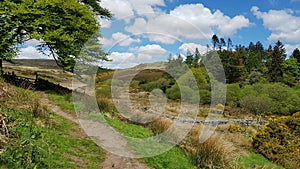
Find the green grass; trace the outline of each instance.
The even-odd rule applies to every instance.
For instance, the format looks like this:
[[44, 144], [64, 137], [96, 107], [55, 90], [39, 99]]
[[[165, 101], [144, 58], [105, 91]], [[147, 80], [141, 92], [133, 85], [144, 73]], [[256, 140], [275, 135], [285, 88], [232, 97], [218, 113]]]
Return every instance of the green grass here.
[[51, 91], [46, 91], [46, 92], [48, 95], [49, 100], [51, 101], [58, 106], [65, 112], [70, 113], [75, 113], [75, 109], [73, 104], [73, 100], [72, 99], [71, 94], [65, 95], [60, 95], [55, 93]]
[[238, 164], [240, 169], [249, 169], [256, 168], [273, 169], [284, 169], [284, 168], [271, 162], [263, 156], [259, 154], [257, 154], [251, 151], [247, 151], [247, 156], [241, 156], [238, 160]]
[[[189, 169], [195, 167], [184, 153], [179, 147], [173, 147], [173, 148], [166, 152], [162, 154], [153, 157], [143, 158], [140, 160], [142, 161], [149, 166], [156, 169]], [[145, 138], [153, 136], [153, 134], [151, 130], [138, 125], [126, 123], [127, 122], [123, 122], [116, 118], [110, 118], [106, 117], [105, 119], [109, 125], [115, 128], [121, 133], [122, 133], [126, 136], [136, 138]], [[146, 147], [144, 146], [152, 146], [150, 145], [142, 145], [131, 140], [128, 140], [128, 144], [139, 151], [139, 149], [142, 149]], [[91, 118], [95, 120], [100, 120], [101, 118], [97, 115], [92, 115]]]
[[300, 91], [300, 86], [293, 86], [292, 89], [298, 91]]
[[51, 121], [51, 124], [43, 124], [40, 119], [33, 118], [30, 112], [17, 110], [6, 110], [7, 114], [11, 122], [6, 125], [14, 126], [10, 128], [9, 142], [2, 149], [3, 153], [0, 154], [0, 168], [75, 168], [98, 168], [100, 163], [103, 161], [105, 152], [100, 148], [89, 138], [78, 135], [77, 133], [81, 132], [76, 125], [76, 124], [55, 115], [50, 115], [51, 119], [47, 119], [47, 122]]

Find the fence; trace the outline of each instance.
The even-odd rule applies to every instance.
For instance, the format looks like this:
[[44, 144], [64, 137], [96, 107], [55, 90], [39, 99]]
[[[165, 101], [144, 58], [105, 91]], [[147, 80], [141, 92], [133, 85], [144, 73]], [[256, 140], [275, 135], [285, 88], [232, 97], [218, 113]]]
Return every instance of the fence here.
[[11, 74], [8, 72], [3, 74], [2, 75], [2, 76], [5, 81], [6, 82], [16, 86], [28, 89], [34, 90], [38, 90], [43, 91], [50, 90], [55, 92], [59, 94], [67, 94], [72, 92], [72, 90], [68, 88], [62, 86], [58, 84], [53, 83], [38, 77], [38, 74], [36, 73], [36, 79], [24, 77], [18, 76], [15, 75], [13, 71]]

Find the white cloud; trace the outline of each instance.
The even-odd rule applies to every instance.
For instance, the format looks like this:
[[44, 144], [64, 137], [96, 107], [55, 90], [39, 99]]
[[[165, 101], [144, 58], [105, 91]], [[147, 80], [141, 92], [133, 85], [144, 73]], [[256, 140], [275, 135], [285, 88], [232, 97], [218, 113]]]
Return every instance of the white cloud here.
[[136, 11], [137, 15], [142, 16], [152, 16], [156, 12], [154, 7], [157, 6], [165, 6], [164, 0], [149, 0], [145, 1], [137, 0], [128, 0], [132, 5], [134, 10]]
[[112, 48], [114, 44], [115, 45], [125, 46], [129, 46], [133, 43], [138, 43], [142, 41], [139, 39], [134, 39], [132, 38], [128, 35], [124, 34], [120, 32], [118, 32], [113, 34], [112, 35], [111, 39], [109, 39], [103, 38], [99, 39], [101, 44], [103, 44], [104, 48]]
[[239, 15], [232, 18], [223, 14], [221, 11], [218, 10], [212, 14], [211, 10], [205, 7], [201, 4], [187, 4], [185, 5], [181, 5], [177, 7], [168, 14], [164, 13], [165, 14], [161, 13], [153, 17], [146, 18], [136, 18], [134, 24], [126, 27], [125, 30], [131, 33], [136, 35], [144, 33], [151, 41], [164, 43], [168, 44], [172, 44], [180, 38], [187, 39], [205, 39], [210, 38], [213, 33], [214, 33], [213, 28], [217, 28], [218, 32], [223, 36], [228, 36], [234, 34], [238, 30], [245, 27], [248, 27], [250, 24], [249, 20], [243, 16]]
[[132, 5], [127, 1], [129, 0], [101, 0], [100, 5], [105, 8], [109, 9], [114, 16], [114, 17], [118, 19], [123, 19], [127, 24], [130, 20], [130, 19], [134, 17], [134, 13]]
[[29, 46], [25, 48], [21, 48], [19, 52], [18, 51], [18, 55], [17, 58], [20, 59], [53, 59], [53, 58], [43, 54], [39, 52], [36, 48], [32, 46]]
[[294, 45], [290, 44], [285, 44], [285, 46], [284, 46], [286, 50], [287, 56], [288, 57], [293, 53], [294, 49], [298, 48], [299, 50], [300, 48], [300, 44], [292, 44]]
[[109, 9], [111, 11], [115, 18], [124, 20], [127, 23], [133, 18], [135, 13], [140, 16], [152, 16], [156, 11], [154, 7], [157, 6], [165, 6], [164, 0], [149, 0], [145, 1], [137, 0], [101, 0], [100, 5], [105, 8]]
[[259, 19], [263, 20], [264, 27], [265, 27], [271, 31], [271, 35], [268, 38], [269, 41], [273, 42], [278, 40], [290, 42], [300, 42], [300, 17], [293, 16], [294, 11], [290, 10], [270, 10], [267, 12], [260, 12], [258, 7], [254, 6], [251, 9], [252, 13]]
[[120, 46], [128, 46], [132, 44], [133, 43], [138, 43], [142, 41], [139, 39], [134, 39], [129, 36], [130, 35], [126, 35], [120, 32], [116, 32], [118, 33], [114, 33], [112, 36], [112, 38], [113, 40], [118, 42]]
[[166, 53], [167, 55], [167, 51], [159, 45], [155, 44], [151, 44], [149, 45], [143, 46], [136, 48], [130, 50], [137, 53], [137, 57], [139, 61], [144, 62], [150, 61], [153, 60], [161, 59], [165, 59], [167, 58]]
[[179, 51], [180, 49], [181, 53], [185, 53], [186, 54], [188, 50], [193, 54], [194, 53], [196, 48], [198, 48], [198, 49], [200, 53], [201, 54], [205, 54], [207, 51], [207, 46], [199, 45], [201, 44], [191, 43], [186, 43], [182, 44], [179, 48]]
[[127, 68], [132, 67], [136, 65], [138, 65], [135, 55], [132, 53], [125, 52], [125, 53], [116, 52], [112, 52], [108, 57], [110, 59], [112, 59], [112, 62], [104, 62], [101, 66], [105, 67], [114, 68]]
[[159, 45], [155, 44], [151, 44], [149, 45], [139, 47], [137, 51], [140, 53], [150, 54], [155, 55], [160, 55], [165, 54], [168, 52]]

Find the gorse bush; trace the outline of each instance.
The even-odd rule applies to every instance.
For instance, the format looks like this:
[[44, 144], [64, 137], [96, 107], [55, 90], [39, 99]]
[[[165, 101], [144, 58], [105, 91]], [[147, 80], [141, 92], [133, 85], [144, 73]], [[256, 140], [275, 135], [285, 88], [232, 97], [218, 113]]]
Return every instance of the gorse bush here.
[[300, 127], [300, 119], [292, 116], [283, 116], [279, 118], [274, 117], [269, 119], [269, 123], [266, 124], [261, 131], [260, 131], [253, 136], [253, 141], [252, 145], [255, 150], [269, 159], [284, 166], [286, 168], [291, 169], [300, 168]]

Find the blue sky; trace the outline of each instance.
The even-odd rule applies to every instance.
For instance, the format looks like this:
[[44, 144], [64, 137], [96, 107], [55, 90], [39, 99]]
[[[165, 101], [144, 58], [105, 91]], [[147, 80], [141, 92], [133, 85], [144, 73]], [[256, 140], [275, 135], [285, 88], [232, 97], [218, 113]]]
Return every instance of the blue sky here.
[[[202, 54], [207, 50], [207, 44], [212, 46], [210, 38], [213, 34], [217, 34], [219, 38], [232, 39], [234, 45], [241, 44], [247, 46], [250, 41], [254, 42], [261, 41], [266, 49], [269, 44], [273, 45], [277, 40], [281, 40], [285, 45], [288, 55], [297, 47], [300, 48], [300, 0], [213, 0], [188, 0], [184, 1], [180, 0], [102, 0], [100, 5], [109, 9], [114, 15], [113, 19], [109, 21], [103, 19], [99, 19], [102, 26], [101, 34], [104, 36], [101, 40], [104, 50], [111, 53], [110, 57], [114, 61], [109, 63], [102, 63], [103, 67], [117, 68], [130, 67], [142, 63], [148, 63], [158, 61], [165, 61], [170, 54], [175, 55], [181, 54], [185, 56], [187, 49], [193, 52], [197, 46]], [[32, 54], [34, 51], [33, 47], [22, 49], [20, 55], [24, 57], [31, 56], [43, 57], [39, 54]]]

